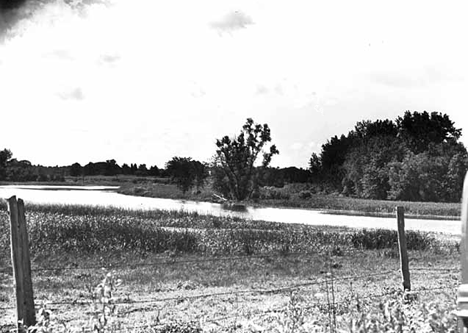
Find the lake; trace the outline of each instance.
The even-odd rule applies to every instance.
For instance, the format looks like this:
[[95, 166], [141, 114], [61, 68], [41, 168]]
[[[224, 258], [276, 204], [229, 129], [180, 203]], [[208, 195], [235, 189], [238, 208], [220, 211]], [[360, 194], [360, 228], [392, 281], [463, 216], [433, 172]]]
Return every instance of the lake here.
[[[213, 203], [142, 197], [124, 195], [114, 192], [119, 187], [105, 186], [52, 186], [30, 185], [9, 185], [0, 187], [0, 198], [6, 199], [14, 195], [24, 200], [26, 204], [29, 202], [39, 204], [68, 204], [106, 206], [118, 207], [128, 209], [147, 209], [182, 210], [206, 215], [225, 216], [236, 216], [254, 220], [260, 220], [285, 223], [299, 223], [313, 225], [319, 225], [342, 226], [360, 228], [380, 228], [396, 230], [397, 226], [396, 218], [353, 216], [327, 214], [318, 210], [281, 208], [263, 208], [247, 207], [245, 211], [234, 211], [224, 208], [221, 204]], [[455, 234], [461, 234], [461, 221], [441, 220], [412, 219], [406, 218], [406, 230], [416, 230], [440, 232]]]

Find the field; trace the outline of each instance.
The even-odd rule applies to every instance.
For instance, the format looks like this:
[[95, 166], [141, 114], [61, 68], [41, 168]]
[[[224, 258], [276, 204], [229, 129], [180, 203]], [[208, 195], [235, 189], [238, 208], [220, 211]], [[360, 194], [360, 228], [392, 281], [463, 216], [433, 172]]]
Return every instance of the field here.
[[[72, 206], [44, 206], [26, 205], [32, 255], [33, 279], [36, 304], [50, 312], [50, 321], [43, 320], [42, 326], [54, 331], [70, 331], [99, 327], [104, 331], [159, 332], [369, 332], [427, 331], [450, 332], [456, 328], [455, 293], [459, 283], [459, 238], [440, 234], [407, 232], [413, 294], [402, 294], [399, 267], [396, 232], [383, 230], [360, 230], [248, 221], [234, 218], [209, 217], [181, 212], [151, 211], [130, 211], [119, 209]], [[0, 322], [3, 332], [13, 328], [14, 301], [11, 269], [9, 265], [8, 218], [3, 205], [0, 220], [0, 267], [5, 267], [0, 272]]]

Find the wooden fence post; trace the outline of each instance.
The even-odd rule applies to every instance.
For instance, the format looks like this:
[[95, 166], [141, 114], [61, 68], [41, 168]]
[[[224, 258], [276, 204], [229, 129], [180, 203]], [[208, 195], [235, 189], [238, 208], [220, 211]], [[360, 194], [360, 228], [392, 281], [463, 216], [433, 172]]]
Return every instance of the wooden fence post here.
[[10, 216], [10, 227], [11, 253], [13, 272], [15, 283], [17, 310], [17, 325], [18, 331], [24, 331], [24, 326], [32, 326], [36, 324], [34, 301], [31, 275], [31, 271], [29, 251], [29, 242], [27, 232], [24, 208], [24, 203], [22, 199], [17, 200], [15, 195], [8, 199], [8, 208]]
[[396, 209], [397, 213], [398, 233], [398, 239], [400, 259], [402, 276], [403, 280], [403, 288], [406, 292], [411, 290], [410, 278], [408, 257], [407, 250], [407, 245], [405, 232], [404, 211], [404, 207], [398, 206]]
[[461, 222], [462, 226], [462, 235], [460, 251], [461, 269], [461, 284], [458, 291], [457, 304], [458, 309], [457, 314], [459, 320], [458, 329], [460, 333], [465, 332], [468, 325], [468, 233], [468, 172], [465, 177], [463, 190]]

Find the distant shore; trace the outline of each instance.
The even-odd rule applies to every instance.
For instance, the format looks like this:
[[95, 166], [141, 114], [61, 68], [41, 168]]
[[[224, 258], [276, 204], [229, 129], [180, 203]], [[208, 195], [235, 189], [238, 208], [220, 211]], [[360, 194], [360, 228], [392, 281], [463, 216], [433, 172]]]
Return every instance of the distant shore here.
[[[281, 188], [263, 188], [259, 199], [246, 201], [238, 204], [249, 206], [260, 207], [315, 209], [325, 211], [331, 214], [349, 215], [378, 216], [387, 217], [395, 215], [395, 206], [403, 206], [407, 217], [453, 220], [459, 219], [461, 214], [461, 203], [408, 202], [383, 200], [370, 200], [326, 194], [314, 193], [308, 184], [289, 184]], [[118, 175], [120, 176], [101, 176], [67, 177], [64, 182], [37, 182], [13, 183], [1, 182], [0, 185], [38, 185], [61, 186], [119, 186], [115, 191], [120, 194], [147, 197], [208, 202], [217, 202], [215, 192], [208, 186], [183, 193], [175, 184], [171, 184], [168, 178], [139, 177]]]

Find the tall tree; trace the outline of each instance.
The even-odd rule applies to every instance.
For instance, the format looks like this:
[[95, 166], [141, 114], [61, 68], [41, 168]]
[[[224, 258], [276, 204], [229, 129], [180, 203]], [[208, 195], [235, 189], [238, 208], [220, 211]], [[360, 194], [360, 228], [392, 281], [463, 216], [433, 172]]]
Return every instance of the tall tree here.
[[215, 181], [224, 181], [227, 188], [229, 188], [229, 194], [231, 198], [239, 201], [250, 198], [257, 187], [259, 175], [255, 163], [261, 153], [263, 156], [261, 167], [266, 168], [270, 163], [273, 156], [279, 153], [275, 145], [271, 145], [269, 151], [264, 153], [264, 148], [271, 140], [271, 132], [268, 125], [255, 124], [251, 118], [248, 118], [239, 135], [231, 139], [226, 135], [221, 140], [216, 140], [217, 154], [216, 162], [225, 177], [217, 177]]
[[444, 142], [455, 142], [461, 137], [461, 129], [454, 128], [454, 122], [450, 120], [449, 115], [436, 112], [429, 113], [425, 111], [423, 113], [406, 111], [403, 117], [398, 117], [396, 121], [400, 137], [404, 140], [412, 151], [417, 154], [427, 150], [430, 143], [437, 144]]
[[83, 167], [78, 163], [75, 163], [71, 165], [70, 170], [70, 176], [74, 177], [78, 177], [82, 175], [83, 171]]

